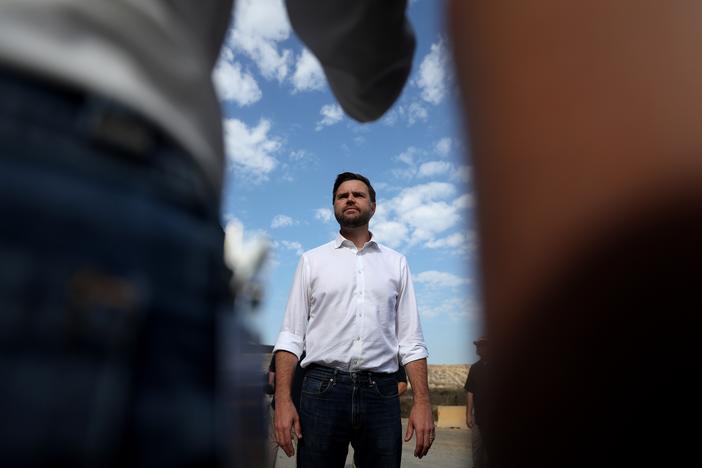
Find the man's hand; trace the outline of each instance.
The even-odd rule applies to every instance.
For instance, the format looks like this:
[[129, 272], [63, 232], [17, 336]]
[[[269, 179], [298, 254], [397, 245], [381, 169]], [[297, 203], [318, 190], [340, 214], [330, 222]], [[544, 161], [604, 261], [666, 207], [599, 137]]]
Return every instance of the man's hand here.
[[412, 437], [413, 433], [416, 432], [416, 443], [414, 453], [415, 457], [421, 458], [427, 454], [435, 438], [435, 431], [432, 410], [429, 402], [420, 401], [413, 404], [409, 417], [407, 429], [405, 436], [405, 442], [409, 441]]
[[405, 363], [405, 370], [412, 386], [414, 402], [410, 414], [405, 438], [405, 442], [410, 440], [414, 432], [416, 432], [416, 444], [414, 453], [415, 457], [421, 458], [427, 454], [434, 440], [435, 434], [433, 417], [429, 394], [427, 374], [427, 367], [426, 358]]
[[291, 398], [291, 384], [298, 359], [296, 355], [288, 351], [280, 350], [275, 353], [276, 378], [275, 389], [275, 409], [274, 422], [276, 442], [290, 458], [295, 452], [292, 444], [291, 433], [294, 428], [297, 439], [302, 438], [300, 419], [296, 409]]
[[466, 423], [467, 427], [472, 429], [474, 423], [473, 420], [472, 414], [468, 412], [466, 412]]
[[289, 397], [287, 400], [280, 401], [276, 401], [274, 422], [276, 442], [281, 447], [288, 457], [292, 457], [295, 452], [292, 442], [291, 432], [294, 429], [295, 434], [298, 439], [302, 438], [299, 416], [292, 401]]

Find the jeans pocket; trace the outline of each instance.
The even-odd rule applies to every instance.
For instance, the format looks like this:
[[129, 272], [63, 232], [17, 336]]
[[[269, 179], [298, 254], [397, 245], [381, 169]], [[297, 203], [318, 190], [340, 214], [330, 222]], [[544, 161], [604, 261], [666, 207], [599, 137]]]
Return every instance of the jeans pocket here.
[[308, 395], [322, 395], [328, 391], [332, 388], [334, 384], [334, 378], [325, 379], [321, 379], [316, 377], [310, 376], [305, 376], [302, 386], [302, 392]]
[[396, 379], [380, 379], [373, 382], [371, 386], [379, 396], [390, 399], [398, 397], [398, 387]]

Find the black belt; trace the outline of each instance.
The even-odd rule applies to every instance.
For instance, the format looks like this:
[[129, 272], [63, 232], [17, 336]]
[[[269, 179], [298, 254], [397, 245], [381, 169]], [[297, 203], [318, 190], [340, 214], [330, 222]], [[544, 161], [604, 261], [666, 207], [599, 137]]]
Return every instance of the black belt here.
[[314, 363], [309, 365], [304, 368], [305, 371], [317, 370], [321, 370], [327, 372], [333, 373], [337, 375], [347, 376], [356, 375], [357, 377], [382, 378], [392, 377], [396, 374], [394, 373], [377, 372], [365, 370], [353, 371], [345, 371], [335, 368]]

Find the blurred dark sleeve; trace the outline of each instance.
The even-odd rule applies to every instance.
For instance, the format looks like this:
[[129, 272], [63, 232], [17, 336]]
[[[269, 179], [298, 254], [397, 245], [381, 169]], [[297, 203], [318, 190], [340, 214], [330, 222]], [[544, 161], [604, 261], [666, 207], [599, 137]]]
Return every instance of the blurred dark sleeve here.
[[407, 383], [407, 379], [406, 372], [404, 368], [404, 366], [400, 365], [398, 370], [396, 373], [396, 377], [398, 382], [402, 382]]
[[410, 74], [415, 47], [415, 36], [405, 13], [407, 0], [287, 0], [286, 5], [292, 28], [320, 62], [332, 91], [341, 106], [348, 115], [358, 121], [366, 122], [378, 119], [389, 109], [399, 96]]

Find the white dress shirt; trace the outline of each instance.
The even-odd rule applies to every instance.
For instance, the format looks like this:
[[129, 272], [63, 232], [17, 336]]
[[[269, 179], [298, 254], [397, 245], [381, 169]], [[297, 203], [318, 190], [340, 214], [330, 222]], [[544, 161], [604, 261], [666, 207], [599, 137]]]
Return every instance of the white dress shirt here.
[[336, 239], [303, 254], [298, 264], [287, 305], [283, 325], [274, 349], [288, 351], [299, 357], [305, 349], [306, 355], [301, 364], [303, 368], [314, 363], [352, 372], [362, 370], [378, 372], [394, 372], [398, 370], [398, 358], [403, 365], [428, 356], [422, 333], [413, 286], [406, 257], [370, 239], [359, 251], [352, 242], [338, 235]]

